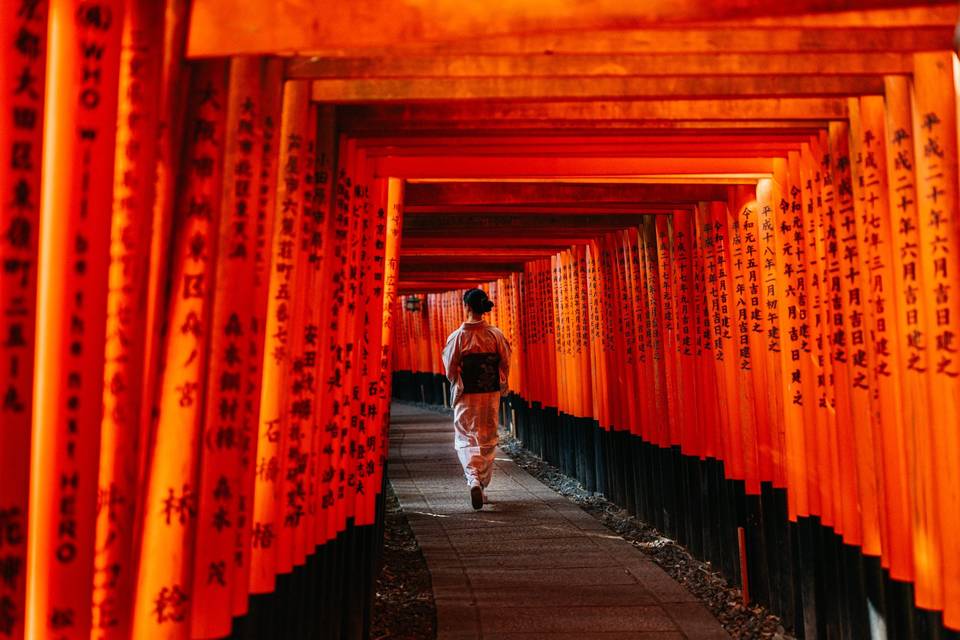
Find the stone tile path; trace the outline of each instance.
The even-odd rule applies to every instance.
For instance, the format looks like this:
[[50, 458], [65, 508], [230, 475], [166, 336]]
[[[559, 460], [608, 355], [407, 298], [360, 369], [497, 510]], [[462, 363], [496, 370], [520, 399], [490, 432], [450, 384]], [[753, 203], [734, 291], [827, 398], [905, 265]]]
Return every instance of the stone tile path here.
[[432, 576], [438, 619], [439, 639], [495, 638], [512, 639], [683, 639], [710, 640], [730, 637], [705, 607], [650, 560], [573, 503], [549, 489], [498, 452], [493, 481], [487, 493], [491, 503], [475, 513], [455, 454], [450, 417], [400, 404], [393, 406], [389, 477], [422, 549]]

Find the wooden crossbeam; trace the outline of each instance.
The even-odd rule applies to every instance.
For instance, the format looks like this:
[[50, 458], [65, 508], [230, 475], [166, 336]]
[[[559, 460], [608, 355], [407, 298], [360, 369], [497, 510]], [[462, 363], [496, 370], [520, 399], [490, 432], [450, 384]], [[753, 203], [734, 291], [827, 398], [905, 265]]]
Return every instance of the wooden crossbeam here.
[[398, 293], [403, 294], [411, 294], [436, 293], [454, 290], [474, 288], [473, 287], [484, 284], [492, 279], [486, 280], [473, 280], [451, 281], [440, 283], [429, 281], [400, 281], [398, 285]]
[[577, 149], [640, 148], [651, 145], [663, 147], [671, 145], [705, 144], [720, 145], [770, 145], [804, 143], [819, 135], [820, 129], [808, 126], [800, 128], [753, 129], [719, 130], [714, 128], [669, 130], [660, 129], [642, 130], [632, 129], [620, 131], [610, 130], [588, 132], [573, 130], [549, 133], [540, 130], [526, 131], [485, 131], [478, 133], [464, 130], [454, 134], [421, 130], [396, 132], [392, 135], [381, 135], [377, 132], [358, 133], [355, 137], [357, 148], [362, 149], [369, 155], [399, 154], [424, 149], [456, 147], [463, 150], [480, 151], [497, 148], [534, 148], [538, 150]]
[[632, 77], [692, 76], [806, 75], [827, 76], [858, 74], [867, 75], [906, 74], [912, 72], [912, 54], [904, 50], [859, 52], [647, 53], [619, 53], [600, 56], [593, 54], [558, 54], [541, 52], [516, 55], [463, 54], [459, 55], [393, 55], [374, 57], [294, 57], [286, 62], [287, 79], [382, 79], [493, 78]]
[[[752, 27], [794, 27], [815, 28], [868, 27], [872, 28], [888, 26], [897, 27], [906, 25], [925, 26], [948, 26], [955, 25], [960, 15], [960, 4], [951, 0], [934, 0], [910, 6], [880, 9], [858, 10], [841, 10], [825, 13], [814, 13], [783, 16], [758, 16], [725, 20], [721, 23], [731, 27], [739, 26]], [[696, 23], [688, 23], [692, 26]]]
[[644, 157], [655, 157], [670, 154], [676, 156], [713, 156], [744, 157], [774, 155], [785, 156], [788, 151], [799, 151], [802, 144], [809, 143], [811, 138], [801, 139], [780, 139], [774, 135], [763, 141], [740, 141], [731, 136], [721, 141], [705, 140], [701, 142], [687, 138], [674, 139], [669, 137], [639, 141], [611, 142], [607, 141], [568, 143], [560, 135], [552, 142], [526, 142], [519, 140], [507, 143], [494, 139], [483, 145], [459, 145], [452, 141], [439, 144], [429, 144], [425, 141], [418, 144], [393, 144], [382, 146], [364, 146], [368, 159], [383, 156], [410, 157], [421, 155], [446, 155], [453, 147], [461, 156], [484, 155], [502, 155], [509, 153], [520, 155], [583, 157], [599, 156], [616, 157], [623, 156]]
[[[489, 244], [485, 237], [468, 235], [452, 236], [437, 235], [429, 236], [408, 234], [404, 236], [402, 245], [405, 250], [420, 248], [442, 248], [447, 249], [484, 247]], [[596, 234], [592, 232], [585, 232], [578, 236], [573, 235], [565, 238], [547, 237], [535, 235], [527, 237], [508, 235], [501, 236], [497, 241], [497, 246], [515, 248], [522, 250], [533, 248], [541, 249], [546, 248], [552, 249], [565, 247], [570, 245], [588, 243]]]
[[403, 264], [415, 264], [419, 265], [461, 261], [467, 258], [475, 263], [492, 263], [501, 262], [506, 259], [523, 262], [549, 256], [557, 251], [552, 248], [542, 248], [537, 250], [496, 247], [477, 247], [452, 249], [435, 249], [425, 254], [423, 249], [401, 250], [400, 254]]
[[473, 260], [464, 261], [462, 257], [459, 261], [436, 260], [432, 262], [414, 262], [401, 260], [399, 268], [401, 278], [413, 274], [431, 274], [434, 270], [442, 269], [442, 273], [438, 273], [438, 277], [450, 277], [455, 275], [460, 277], [464, 274], [473, 274], [477, 272], [508, 272], [522, 270], [524, 261], [516, 260], [508, 262], [501, 261], [497, 262], [481, 262]]
[[[451, 49], [504, 51], [519, 48], [524, 51], [565, 50], [563, 44], [579, 37], [604, 52], [630, 50], [630, 46], [655, 51], [660, 47], [676, 47], [695, 43], [715, 49], [722, 38], [679, 39], [673, 30], [626, 31], [624, 37], [599, 38], [595, 32], [580, 36], [582, 32], [621, 29], [625, 26], [653, 25], [687, 21], [714, 21], [726, 18], [752, 18], [768, 15], [794, 15], [830, 11], [912, 6], [916, 0], [793, 0], [740, 0], [734, 3], [711, 0], [650, 0], [628, 3], [617, 0], [597, 0], [587, 3], [568, 0], [463, 2], [459, 0], [353, 0], [349, 2], [310, 2], [287, 0], [253, 3], [242, 0], [193, 0], [187, 48], [189, 56], [216, 56], [259, 53], [300, 52], [328, 52], [342, 55], [354, 52]], [[819, 38], [788, 37], [779, 29], [784, 49], [850, 50], [865, 46], [854, 38], [832, 39], [826, 35]], [[738, 37], [744, 29], [727, 29], [728, 47], [740, 43], [736, 51], [756, 50], [750, 32]], [[915, 47], [943, 48], [924, 30], [919, 31]], [[903, 50], [904, 43], [891, 39], [883, 43], [872, 42], [876, 50]], [[536, 32], [559, 32], [563, 35], [540, 35]], [[902, 30], [888, 30], [903, 37]], [[489, 50], [477, 46], [488, 42]], [[770, 37], [768, 47], [777, 41]], [[490, 34], [502, 34], [498, 40]]]
[[522, 203], [551, 205], [574, 202], [585, 203], [617, 203], [725, 200], [727, 187], [715, 185], [687, 184], [585, 184], [550, 182], [446, 182], [442, 183], [411, 183], [406, 186], [404, 197], [405, 212], [423, 206], [466, 206], [502, 203]]
[[487, 282], [516, 273], [524, 271], [522, 264], [514, 269], [477, 270], [452, 273], [443, 273], [443, 265], [439, 265], [435, 271], [412, 273], [406, 279], [401, 275], [399, 281], [401, 283], [415, 281], [434, 284], [468, 282]]
[[468, 215], [504, 216], [556, 215], [566, 217], [581, 215], [600, 215], [605, 216], [631, 214], [656, 215], [669, 213], [681, 207], [688, 206], [696, 201], [667, 200], [667, 201], [635, 203], [603, 203], [515, 204], [460, 205], [456, 206], [444, 205], [404, 205], [404, 216], [431, 217], [444, 217]]
[[764, 75], [742, 76], [705, 75], [700, 76], [646, 77], [560, 77], [542, 78], [520, 77], [498, 78], [446, 78], [440, 81], [436, 78], [392, 79], [326, 79], [313, 81], [312, 96], [315, 101], [330, 103], [361, 103], [385, 101], [393, 102], [443, 100], [563, 100], [567, 99], [660, 100], [673, 98], [743, 96], [747, 97], [830, 96], [882, 95], [883, 80], [881, 75], [777, 76]]
[[709, 125], [704, 123], [730, 121], [725, 125], [728, 129], [738, 122], [754, 123], [758, 121], [827, 121], [847, 118], [847, 102], [841, 98], [756, 98], [752, 99], [723, 99], [636, 101], [569, 101], [513, 102], [480, 101], [440, 104], [436, 103], [359, 105], [338, 109], [338, 122], [345, 131], [399, 131], [419, 128], [449, 131], [463, 129], [532, 127], [545, 120], [551, 129], [564, 122], [575, 127], [595, 126], [600, 122], [611, 123], [622, 129], [631, 122], [638, 122], [645, 127], [655, 126], [655, 121], [674, 120], [697, 122], [698, 129]]
[[462, 158], [452, 155], [408, 158], [387, 157], [376, 159], [371, 163], [375, 177], [426, 178], [484, 178], [537, 176], [555, 178], [574, 176], [627, 176], [688, 174], [748, 174], [760, 177], [768, 175], [772, 168], [772, 160], [768, 158], [739, 158], [709, 157], [676, 158], [672, 157], [654, 158], [627, 157], [621, 158], [573, 158], [553, 157], [491, 156]]
[[719, 21], [698, 27], [680, 26], [665, 26], [649, 29], [602, 29], [592, 30], [585, 26], [577, 29], [544, 31], [520, 36], [507, 35], [426, 46], [419, 49], [424, 53], [522, 54], [539, 53], [562, 54], [660, 53], [682, 53], [855, 52], [925, 51], [951, 48], [953, 25], [920, 26], [904, 23], [896, 26], [882, 25], [852, 27], [788, 27], [770, 26], [759, 28], [728, 26]]
[[442, 216], [412, 216], [405, 218], [403, 225], [404, 241], [409, 237], [453, 237], [495, 235], [519, 237], [526, 235], [533, 237], [579, 237], [640, 224], [647, 215], [641, 214], [583, 214], [566, 216], [546, 214], [512, 215], [457, 214]]
[[443, 230], [420, 230], [404, 232], [412, 238], [431, 238], [442, 240], [455, 236], [470, 236], [469, 246], [477, 246], [481, 239], [487, 243], [494, 238], [498, 244], [503, 236], [510, 235], [516, 240], [523, 239], [549, 239], [551, 246], [557, 246], [557, 240], [563, 240], [562, 244], [571, 244], [570, 240], [579, 240], [586, 241], [601, 234], [622, 229], [632, 225], [623, 224], [585, 227], [556, 227], [552, 228], [536, 225], [516, 226], [508, 229], [486, 228], [479, 228], [473, 225], [465, 225], [458, 227], [450, 227]]

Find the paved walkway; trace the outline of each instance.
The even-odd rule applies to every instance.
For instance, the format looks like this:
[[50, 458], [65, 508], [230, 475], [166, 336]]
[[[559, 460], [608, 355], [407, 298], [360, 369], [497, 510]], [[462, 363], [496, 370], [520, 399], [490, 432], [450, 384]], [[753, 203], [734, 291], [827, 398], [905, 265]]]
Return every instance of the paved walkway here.
[[730, 638], [713, 616], [697, 600], [644, 555], [567, 499], [563, 498], [515, 465], [507, 456], [499, 452], [489, 493], [490, 503], [480, 512], [473, 511], [453, 446], [452, 426], [448, 417], [397, 403], [393, 408], [389, 477], [425, 555], [432, 577], [438, 617], [438, 637], [442, 639], [490, 638], [515, 639], [710, 639]]

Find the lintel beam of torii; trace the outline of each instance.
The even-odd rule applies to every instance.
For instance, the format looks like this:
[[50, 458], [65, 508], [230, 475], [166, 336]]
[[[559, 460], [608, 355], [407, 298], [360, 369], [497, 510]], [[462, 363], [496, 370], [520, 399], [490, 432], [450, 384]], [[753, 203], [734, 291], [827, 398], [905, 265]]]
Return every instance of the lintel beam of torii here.
[[646, 145], [693, 144], [788, 144], [809, 142], [812, 137], [819, 135], [820, 129], [808, 126], [803, 128], [765, 129], [740, 129], [736, 131], [728, 131], [683, 129], [678, 131], [653, 130], [645, 131], [631, 129], [623, 131], [608, 130], [586, 134], [578, 131], [565, 131], [551, 135], [542, 131], [510, 132], [484, 132], [476, 135], [465, 131], [455, 135], [424, 131], [412, 132], [398, 132], [394, 135], [359, 135], [354, 138], [358, 149], [364, 149], [367, 154], [382, 155], [393, 149], [402, 151], [422, 149], [455, 147], [465, 150], [481, 150], [506, 147], [515, 148], [534, 146], [539, 149], [578, 148], [602, 148]]
[[561, 230], [569, 230], [573, 228], [585, 228], [615, 226], [627, 226], [640, 223], [650, 213], [632, 213], [607, 215], [600, 213], [577, 214], [568, 216], [552, 214], [507, 215], [473, 214], [468, 213], [439, 216], [412, 216], [403, 220], [403, 233], [428, 233], [445, 232], [451, 228], [468, 227], [472, 225], [501, 229], [524, 228], [539, 228]]
[[772, 170], [772, 158], [747, 158], [701, 157], [679, 158], [670, 157], [654, 158], [624, 157], [605, 158], [595, 157], [585, 158], [502, 156], [468, 157], [445, 156], [407, 158], [385, 157], [371, 161], [374, 176], [424, 179], [451, 178], [543, 177], [552, 178], [601, 176], [605, 177], [658, 175], [656, 176], [696, 175], [701, 182], [710, 182], [710, 176], [735, 174], [756, 179], [769, 176]]
[[[524, 262], [522, 260], [502, 261], [495, 263], [485, 263], [481, 265], [472, 260], [466, 261], [443, 261], [444, 274], [449, 276], [467, 274], [474, 274], [480, 272], [510, 272], [522, 270]], [[405, 262], [401, 261], [399, 272], [401, 277], [415, 273], [424, 272], [428, 273], [433, 268], [433, 264], [439, 264], [441, 260], [434, 263], [425, 263]]]
[[553, 255], [556, 250], [552, 248], [528, 249], [501, 247], [492, 247], [479, 246], [475, 247], [445, 248], [447, 249], [436, 248], [427, 249], [421, 248], [414, 248], [400, 251], [401, 261], [405, 264], [419, 264], [441, 262], [455, 262], [469, 256], [470, 260], [476, 263], [502, 262], [506, 260], [519, 261], [523, 262]]
[[410, 272], [399, 276], [400, 282], [407, 280], [427, 281], [438, 283], [453, 281], [473, 281], [477, 282], [488, 281], [523, 271], [523, 264], [517, 264], [514, 268], [490, 269], [467, 271], [444, 271], [450, 265], [439, 265], [434, 269], [424, 271]]
[[838, 96], [883, 95], [883, 77], [879, 75], [791, 76], [728, 76], [706, 75], [702, 76], [648, 77], [457, 78], [375, 79], [326, 79], [313, 81], [312, 100], [327, 103], [364, 103], [384, 101], [474, 100], [610, 99], [655, 100], [678, 98], [753, 97]]
[[[361, 123], [353, 116], [341, 121], [344, 125], [341, 130], [360, 140], [363, 136], [391, 133], [411, 136], [422, 132], [449, 135], [466, 131], [487, 133], [494, 135], [508, 131], [542, 132], [546, 131], [582, 133], [586, 131], [611, 132], [637, 131], [647, 133], [654, 131], [669, 132], [694, 130], [703, 131], [715, 131], [728, 133], [742, 129], [766, 130], [772, 133], [787, 130], [794, 131], [805, 129], [827, 130], [829, 121], [844, 118], [839, 116], [807, 119], [786, 119], [771, 117], [747, 119], [730, 117], [715, 119], [705, 116], [697, 118], [665, 118], [599, 119], [595, 120], [575, 119], [556, 119], [552, 120], [540, 118], [493, 121], [488, 120], [475, 122], [458, 121], [446, 122], [438, 121], [412, 122], [381, 121], [370, 123]], [[339, 109], [350, 109], [350, 106], [341, 105]]]
[[727, 196], [727, 188], [722, 186], [691, 184], [604, 184], [545, 182], [446, 182], [440, 183], [412, 182], [406, 185], [404, 197], [405, 210], [420, 206], [445, 205], [479, 205], [501, 203], [560, 204], [575, 202], [587, 202], [596, 203], [725, 200]]
[[812, 136], [802, 140], [781, 140], [775, 135], [770, 135], [767, 141], [759, 142], [728, 140], [699, 142], [688, 139], [671, 140], [662, 138], [658, 141], [612, 143], [608, 142], [564, 144], [561, 136], [553, 143], [532, 143], [498, 144], [496, 140], [485, 146], [458, 145], [454, 143], [431, 145], [392, 145], [381, 147], [364, 147], [367, 159], [386, 156], [404, 157], [446, 155], [451, 148], [456, 148], [460, 155], [465, 156], [514, 154], [519, 155], [588, 157], [593, 156], [604, 156], [661, 157], [667, 154], [677, 156], [725, 156], [729, 157], [784, 156], [791, 151], [800, 151], [802, 144], [809, 143]]
[[897, 51], [874, 52], [820, 52], [798, 53], [763, 52], [747, 53], [666, 53], [612, 54], [608, 55], [535, 53], [524, 55], [493, 55], [471, 54], [426, 56], [422, 55], [355, 58], [323, 57], [295, 57], [286, 62], [286, 78], [292, 79], [487, 78], [514, 78], [625, 76], [635, 77], [727, 75], [804, 75], [827, 76], [858, 74], [869, 75], [908, 74], [912, 72], [912, 53]]
[[720, 21], [698, 26], [662, 25], [656, 28], [590, 30], [582, 28], [517, 36], [509, 35], [457, 42], [423, 49], [418, 53], [524, 54], [696, 53], [841, 52], [884, 52], [897, 51], [910, 52], [950, 48], [954, 28], [953, 24], [923, 27], [910, 24], [877, 26], [865, 25], [855, 28], [823, 26], [812, 28], [767, 26], [759, 29], [746, 26], [729, 26]]
[[697, 202], [693, 200], [673, 200], [667, 201], [632, 203], [614, 203], [538, 204], [498, 204], [476, 205], [417, 205], [404, 207], [404, 215], [414, 217], [443, 217], [468, 215], [499, 216], [517, 216], [552, 215], [568, 217], [584, 215], [601, 215], [605, 216], [634, 214], [651, 215], [666, 214]]
[[565, 101], [517, 102], [474, 101], [451, 104], [433, 103], [354, 105], [337, 109], [337, 121], [344, 131], [399, 131], [421, 129], [449, 131], [467, 129], [523, 126], [538, 121], [548, 121], [551, 126], [564, 122], [571, 126], [594, 126], [598, 122], [615, 122], [619, 126], [628, 121], [682, 120], [689, 121], [730, 121], [729, 127], [737, 122], [770, 120], [777, 121], [825, 121], [847, 119], [847, 99], [818, 97], [806, 98], [786, 97], [781, 98], [711, 99], [673, 99], [658, 101]]
[[443, 293], [447, 291], [472, 288], [481, 284], [486, 284], [489, 280], [485, 281], [477, 280], [451, 281], [440, 283], [429, 281], [404, 281], [400, 280], [398, 284], [398, 294], [405, 294]]
[[[572, 245], [589, 243], [594, 236], [593, 232], [563, 238], [547, 237], [521, 237], [506, 235], [499, 237], [497, 242], [498, 246], [522, 249], [534, 248], [539, 249], [546, 248], [553, 249], [562, 248]], [[469, 236], [426, 236], [404, 235], [403, 242], [403, 249], [428, 248], [441, 248], [446, 249], [473, 248], [485, 246], [487, 242], [485, 238]]]
[[[353, 52], [362, 51], [443, 48], [453, 43], [470, 44], [496, 34], [525, 41], [539, 33], [611, 29], [636, 26], [741, 18], [904, 7], [914, 4], [907, 0], [799, 0], [740, 0], [734, 3], [711, 0], [649, 0], [625, 4], [622, 0], [596, 0], [586, 3], [575, 0], [544, 0], [524, 3], [511, 0], [489, 0], [485, 2], [464, 2], [460, 0], [353, 0], [349, 2], [311, 2], [303, 0], [278, 0], [252, 3], [244, 0], [193, 0], [187, 47], [188, 55], [197, 57], [304, 51]], [[895, 50], [890, 45], [879, 50]], [[534, 38], [532, 45], [542, 44]]]
[[612, 225], [604, 226], [551, 229], [540, 226], [532, 226], [514, 227], [507, 229], [492, 227], [479, 228], [474, 225], [467, 224], [457, 227], [452, 227], [442, 231], [418, 231], [409, 233], [411, 238], [418, 238], [447, 239], [452, 235], [470, 235], [472, 241], [464, 245], [475, 246], [480, 239], [495, 239], [499, 243], [502, 236], [508, 232], [519, 236], [525, 234], [529, 236], [540, 235], [545, 239], [550, 239], [555, 245], [559, 240], [563, 244], [575, 244], [581, 241], [587, 241], [601, 234], [620, 230], [634, 225]]

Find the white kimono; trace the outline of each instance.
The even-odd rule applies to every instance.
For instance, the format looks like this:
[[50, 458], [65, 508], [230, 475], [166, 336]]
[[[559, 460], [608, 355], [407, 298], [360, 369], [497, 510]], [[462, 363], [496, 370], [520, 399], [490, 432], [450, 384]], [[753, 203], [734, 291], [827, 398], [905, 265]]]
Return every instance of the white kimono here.
[[443, 353], [443, 360], [451, 387], [451, 403], [454, 413], [455, 445], [468, 485], [486, 487], [491, 479], [495, 450], [498, 443], [499, 400], [507, 391], [510, 351], [510, 345], [500, 330], [482, 321], [466, 322], [448, 337]]

